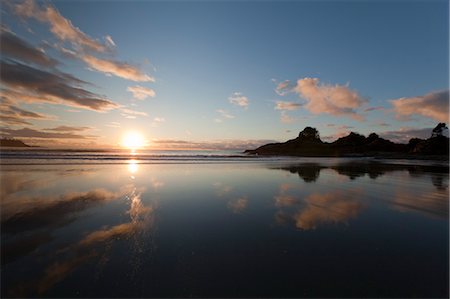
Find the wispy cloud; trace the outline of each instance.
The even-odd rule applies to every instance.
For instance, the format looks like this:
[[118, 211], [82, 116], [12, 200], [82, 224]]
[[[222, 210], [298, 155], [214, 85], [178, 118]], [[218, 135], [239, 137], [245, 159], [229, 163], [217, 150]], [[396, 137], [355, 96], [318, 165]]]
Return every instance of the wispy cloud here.
[[131, 86], [127, 88], [128, 91], [132, 93], [134, 98], [141, 100], [143, 100], [147, 98], [148, 97], [154, 97], [155, 95], [155, 90], [137, 85], [135, 86]]
[[364, 112], [368, 112], [375, 111], [385, 110], [385, 108], [381, 106], [378, 106], [374, 107], [369, 107], [365, 109], [364, 108]]
[[236, 116], [231, 115], [228, 111], [221, 109], [217, 109], [219, 110], [215, 110], [220, 114], [221, 118], [216, 118], [215, 121], [220, 123], [221, 122], [226, 119], [232, 119]]
[[110, 46], [115, 47], [116, 45], [111, 36], [110, 35], [106, 35], [105, 38], [106, 41]]
[[48, 131], [66, 132], [69, 132], [84, 131], [92, 129], [91, 127], [84, 126], [80, 127], [74, 126], [68, 126], [62, 125], [64, 126], [60, 126], [52, 128], [47, 128], [43, 130]]
[[239, 92], [235, 92], [228, 98], [230, 103], [244, 108], [245, 109], [247, 109], [249, 105], [249, 101], [247, 97], [242, 95], [243, 94]]
[[48, 67], [52, 67], [57, 65], [58, 61], [52, 58], [48, 57], [42, 49], [38, 49], [22, 39], [12, 32], [8, 31], [4, 28], [0, 28], [0, 50], [3, 55], [10, 58], [17, 59], [29, 62], [38, 65]]
[[301, 106], [301, 104], [296, 102], [276, 101], [275, 111], [276, 110], [296, 110], [300, 108]]
[[105, 126], [114, 128], [118, 128], [122, 126], [121, 125], [119, 122], [110, 122], [110, 123], [105, 125]]
[[276, 142], [277, 141], [264, 139], [265, 140], [226, 140], [204, 141], [189, 141], [185, 140], [161, 139], [153, 139], [152, 143], [155, 147], [163, 149], [191, 149], [214, 150], [232, 150], [241, 151], [247, 149], [253, 149], [258, 147], [264, 144]]
[[103, 44], [89, 36], [73, 25], [71, 21], [62, 16], [52, 5], [45, 5], [43, 6], [31, 0], [27, 0], [23, 2], [15, 4], [15, 10], [16, 14], [23, 18], [32, 18], [36, 20], [49, 25], [50, 26], [50, 30], [59, 40], [71, 42], [73, 46], [87, 50], [91, 50], [99, 52], [105, 52], [108, 48]]
[[319, 84], [319, 79], [315, 78], [304, 78], [298, 80], [295, 90], [299, 95], [307, 101], [305, 108], [314, 114], [319, 114], [324, 113], [337, 116], [347, 116], [359, 121], [365, 119], [361, 115], [357, 113], [355, 109], [360, 107], [363, 104], [367, 102], [367, 100], [360, 96], [356, 91], [352, 90], [346, 85], [333, 85]]
[[155, 82], [154, 78], [148, 75], [143, 72], [137, 67], [124, 62], [122, 62], [106, 59], [101, 59], [87, 54], [80, 57], [87, 65], [95, 70], [102, 72], [106, 74], [114, 75], [128, 80], [139, 82]]
[[294, 91], [295, 85], [289, 80], [285, 80], [285, 81], [278, 83], [275, 89], [275, 91], [278, 95], [283, 96], [290, 92]]
[[155, 117], [153, 120], [151, 125], [153, 126], [151, 127], [158, 127], [158, 126], [166, 121], [165, 118], [161, 117]]
[[438, 121], [443, 122], [449, 122], [449, 90], [444, 91], [432, 92], [422, 96], [395, 99], [390, 101], [394, 108], [395, 113], [400, 120], [410, 120], [410, 115], [419, 115], [431, 118]]
[[56, 118], [53, 116], [43, 114], [26, 110], [14, 105], [12, 101], [2, 96], [0, 102], [0, 117], [1, 121], [5, 124], [14, 125], [30, 125], [30, 122], [26, 121], [31, 119], [36, 120], [50, 120]]
[[0, 132], [5, 135], [10, 136], [16, 137], [37, 138], [50, 138], [75, 139], [79, 139], [94, 138], [98, 136], [86, 135], [75, 134], [72, 132], [62, 132], [64, 133], [56, 132], [58, 133], [41, 131], [25, 127], [26, 128], [18, 129], [0, 128]]
[[[72, 24], [70, 20], [61, 15], [57, 9], [48, 4], [44, 4], [31, 0], [27, 0], [15, 4], [13, 8], [16, 14], [24, 19], [28, 18], [33, 19], [45, 24], [49, 25], [50, 30], [60, 43], [54, 45], [61, 53], [67, 57], [80, 60], [87, 64], [90, 69], [102, 72], [108, 75], [113, 75], [125, 79], [138, 82], [154, 82], [154, 78], [145, 73], [136, 66], [125, 62], [117, 61], [113, 59], [101, 58], [92, 55], [93, 53], [105, 55], [111, 54], [111, 49], [115, 47], [116, 45], [111, 36], [107, 35], [103, 37], [104, 43], [91, 37]], [[66, 42], [70, 43], [72, 49], [68, 49], [62, 46], [60, 42]]]
[[46, 102], [62, 104], [70, 106], [99, 111], [108, 110], [119, 107], [117, 104], [105, 98], [85, 90], [81, 86], [84, 82], [70, 75], [55, 70], [49, 71], [32, 67], [21, 63], [10, 61], [2, 61], [0, 71], [2, 82], [11, 89], [6, 89], [2, 90], [3, 96], [14, 101], [20, 100], [28, 102]]
[[288, 115], [286, 111], [281, 111], [280, 117], [280, 121], [283, 123], [292, 123], [296, 121], [296, 118], [293, 117]]
[[148, 116], [148, 114], [147, 113], [142, 111], [138, 111], [130, 109], [123, 107], [121, 107], [120, 110], [122, 112], [122, 116], [126, 117], [127, 118], [136, 118], [136, 116]]

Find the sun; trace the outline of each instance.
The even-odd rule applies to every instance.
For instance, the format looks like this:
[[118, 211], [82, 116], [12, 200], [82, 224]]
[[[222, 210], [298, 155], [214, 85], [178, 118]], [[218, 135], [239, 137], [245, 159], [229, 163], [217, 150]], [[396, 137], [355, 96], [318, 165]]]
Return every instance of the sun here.
[[122, 140], [122, 146], [133, 150], [136, 149], [140, 148], [144, 146], [145, 142], [144, 136], [138, 132], [134, 131], [130, 131], [130, 132], [125, 133]]

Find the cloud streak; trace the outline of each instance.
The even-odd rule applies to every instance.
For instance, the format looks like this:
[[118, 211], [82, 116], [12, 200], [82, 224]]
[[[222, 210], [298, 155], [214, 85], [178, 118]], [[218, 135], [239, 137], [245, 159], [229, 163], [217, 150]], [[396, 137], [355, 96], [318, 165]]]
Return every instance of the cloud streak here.
[[239, 92], [235, 92], [228, 98], [230, 103], [244, 108], [245, 109], [247, 109], [249, 105], [249, 101], [247, 97], [242, 95], [243, 94]]
[[81, 108], [97, 111], [104, 111], [119, 107], [116, 103], [88, 91], [80, 87], [82, 81], [70, 75], [56, 71], [51, 72], [39, 69], [16, 62], [2, 60], [0, 72], [2, 82], [14, 90], [7, 90], [3, 95], [7, 98], [14, 101], [21, 100], [29, 102], [43, 102], [58, 103]]
[[444, 91], [432, 92], [422, 96], [395, 99], [390, 101], [398, 118], [401, 120], [410, 120], [410, 115], [420, 115], [426, 117], [428, 117], [441, 122], [449, 122], [449, 89]]
[[152, 89], [144, 87], [138, 85], [136, 86], [131, 86], [127, 88], [127, 91], [131, 92], [133, 95], [133, 97], [137, 99], [142, 100], [146, 99], [148, 97], [154, 97], [155, 95], [155, 91]]
[[3, 123], [11, 125], [31, 125], [26, 119], [43, 120], [48, 120], [55, 118], [52, 116], [30, 111], [23, 109], [11, 103], [13, 102], [2, 96], [0, 102], [0, 118]]
[[65, 139], [84, 139], [93, 138], [97, 136], [75, 134], [72, 132], [68, 132], [58, 133], [41, 131], [30, 128], [24, 127], [26, 128], [18, 129], [0, 128], [0, 133], [1, 133], [7, 136], [19, 137], [32, 138], [44, 138], [46, 139], [51, 138], [51, 139], [55, 138], [60, 139], [60, 138]]
[[285, 80], [285, 81], [278, 83], [275, 89], [275, 91], [278, 95], [283, 96], [290, 92], [291, 92], [294, 90], [295, 86], [290, 80]]
[[18, 59], [24, 61], [30, 62], [37, 65], [48, 67], [53, 67], [57, 65], [58, 61], [49, 57], [41, 50], [36, 48], [13, 33], [2, 28], [0, 32], [0, 50], [2, 54], [6, 56], [14, 59]]
[[144, 73], [137, 67], [124, 62], [122, 62], [106, 59], [101, 59], [91, 55], [83, 55], [79, 58], [84, 61], [87, 65], [93, 69], [106, 74], [114, 75], [121, 78], [133, 81], [140, 82], [155, 82], [154, 78]]
[[300, 108], [301, 106], [301, 104], [300, 103], [292, 102], [280, 101], [276, 101], [275, 111], [276, 110], [296, 110]]
[[53, 7], [49, 5], [42, 6], [31, 0], [27, 0], [23, 2], [16, 4], [14, 8], [17, 15], [23, 18], [31, 18], [44, 23], [48, 24], [53, 35], [63, 42], [66, 41], [70, 42], [74, 46], [86, 50], [92, 50], [98, 52], [107, 52], [108, 47], [84, 33], [79, 28], [74, 26], [71, 21], [65, 18]]

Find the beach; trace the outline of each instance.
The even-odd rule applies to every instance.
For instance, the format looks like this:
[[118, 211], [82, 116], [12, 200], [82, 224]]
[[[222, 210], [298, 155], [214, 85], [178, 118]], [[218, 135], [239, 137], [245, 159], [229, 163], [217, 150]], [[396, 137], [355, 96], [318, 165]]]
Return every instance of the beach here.
[[246, 157], [237, 153], [133, 153], [49, 152], [45, 153], [23, 150], [1, 157], [2, 297], [330, 297], [448, 297], [448, 164], [437, 161], [376, 160], [364, 158], [326, 158]]

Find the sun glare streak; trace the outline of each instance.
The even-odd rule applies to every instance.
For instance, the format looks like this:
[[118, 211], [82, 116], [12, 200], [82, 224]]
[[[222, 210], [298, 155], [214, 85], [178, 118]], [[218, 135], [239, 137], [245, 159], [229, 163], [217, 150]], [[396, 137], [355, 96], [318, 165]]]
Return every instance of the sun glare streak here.
[[138, 162], [137, 164], [136, 160], [129, 160], [128, 163], [127, 167], [129, 172], [133, 175], [134, 174], [138, 171]]

